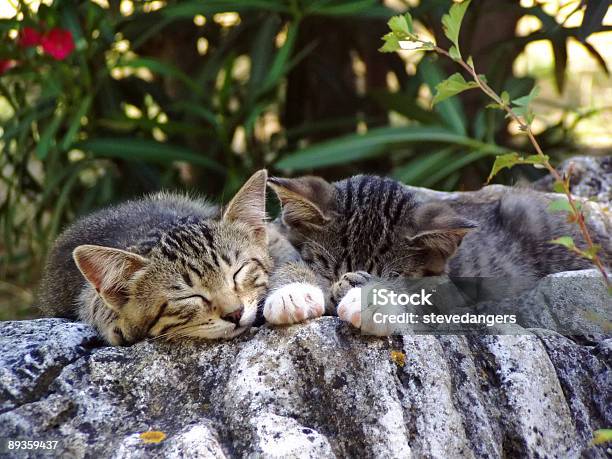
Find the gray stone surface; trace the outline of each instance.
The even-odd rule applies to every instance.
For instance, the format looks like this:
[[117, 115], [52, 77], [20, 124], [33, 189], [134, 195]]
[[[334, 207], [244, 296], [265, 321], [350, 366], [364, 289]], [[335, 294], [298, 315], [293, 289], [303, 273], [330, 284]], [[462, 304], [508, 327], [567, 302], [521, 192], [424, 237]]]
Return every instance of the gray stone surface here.
[[[612, 200], [612, 156], [603, 156], [599, 157], [589, 156], [575, 156], [564, 161], [557, 169], [566, 174], [570, 174], [570, 188], [573, 194], [609, 205]], [[543, 191], [552, 191], [553, 180], [551, 176], [546, 176], [533, 184], [533, 188]]]
[[[396, 336], [389, 338], [366, 337], [331, 316], [289, 327], [254, 329], [247, 335], [228, 342], [168, 344], [154, 341], [123, 348], [104, 347], [87, 325], [52, 319], [0, 323], [0, 438], [46, 439], [59, 440], [55, 456], [103, 458], [344, 457], [604, 457], [611, 451], [590, 445], [593, 430], [612, 426], [612, 335], [571, 339], [543, 329], [505, 336]], [[165, 432], [167, 438], [158, 444], [145, 444], [139, 435], [149, 430]], [[574, 277], [594, 275], [590, 271], [564, 275]], [[561, 296], [542, 296], [542, 301], [558, 301]]]

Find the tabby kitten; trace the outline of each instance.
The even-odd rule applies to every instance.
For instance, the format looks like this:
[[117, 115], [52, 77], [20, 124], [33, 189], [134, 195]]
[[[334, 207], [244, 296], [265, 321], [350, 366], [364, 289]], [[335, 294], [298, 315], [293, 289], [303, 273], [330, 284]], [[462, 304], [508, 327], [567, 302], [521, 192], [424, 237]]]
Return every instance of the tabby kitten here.
[[[477, 193], [481, 202], [459, 198], [442, 202], [419, 202], [413, 191], [392, 179], [361, 175], [331, 184], [319, 177], [305, 177], [296, 179], [272, 178], [267, 182], [281, 200], [282, 210], [279, 226], [300, 253], [303, 260], [287, 264], [270, 278], [270, 292], [265, 304], [264, 316], [271, 323], [293, 323], [322, 314], [324, 302], [328, 313], [337, 313], [340, 318], [360, 327], [361, 296], [359, 287], [369, 282], [400, 277], [418, 277], [448, 274], [459, 277], [502, 277], [515, 278], [528, 284], [549, 273], [588, 268], [589, 263], [557, 245], [548, 243], [551, 239], [576, 232], [562, 218], [547, 211], [547, 200], [536, 193], [525, 190], [514, 190], [500, 197], [487, 192], [486, 188]], [[603, 252], [609, 259], [610, 249], [609, 238], [603, 237]]]
[[84, 321], [96, 327], [104, 338], [112, 345], [126, 345], [146, 338], [161, 337], [172, 339], [182, 337], [213, 339], [234, 337], [249, 328], [256, 318], [258, 301], [266, 291], [271, 261], [268, 254], [265, 220], [265, 196], [267, 173], [262, 170], [252, 176], [221, 213], [216, 207], [204, 202], [176, 194], [162, 193], [102, 210], [76, 222], [58, 238], [48, 258], [40, 291], [40, 306], [45, 314]]

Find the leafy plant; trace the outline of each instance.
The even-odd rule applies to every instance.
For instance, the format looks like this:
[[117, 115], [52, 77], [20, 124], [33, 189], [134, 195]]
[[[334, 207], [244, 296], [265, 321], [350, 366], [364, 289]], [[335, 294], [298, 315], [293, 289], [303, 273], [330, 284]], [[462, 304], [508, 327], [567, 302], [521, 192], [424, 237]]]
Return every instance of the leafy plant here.
[[456, 73], [439, 84], [432, 103], [436, 103], [467, 90], [478, 88], [494, 102], [487, 107], [503, 110], [507, 116], [517, 123], [521, 131], [525, 132], [537, 154], [524, 158], [515, 153], [504, 154], [497, 157], [489, 176], [489, 180], [504, 168], [510, 168], [518, 164], [528, 164], [545, 167], [555, 179], [555, 191], [564, 193], [568, 201], [554, 201], [551, 211], [567, 211], [569, 222], [574, 223], [578, 226], [586, 244], [586, 249], [578, 248], [571, 236], [564, 236], [551, 241], [567, 248], [578, 255], [592, 261], [601, 273], [609, 289], [611, 285], [605, 268], [597, 253], [601, 247], [594, 244], [585, 222], [585, 217], [580, 205], [571, 194], [568, 176], [563, 177], [551, 164], [548, 156], [544, 154], [532, 130], [532, 123], [535, 116], [531, 108], [531, 103], [538, 91], [535, 87], [528, 95], [511, 100], [508, 93], [497, 94], [487, 83], [485, 77], [477, 73], [474, 62], [471, 56], [464, 60], [459, 47], [459, 34], [463, 18], [471, 0], [467, 0], [461, 3], [456, 3], [450, 8], [449, 13], [442, 17], [445, 35], [453, 44], [448, 51], [439, 47], [435, 43], [419, 37], [411, 27], [412, 19], [408, 12], [403, 18], [397, 17], [391, 19], [388, 24], [391, 32], [383, 37], [385, 43], [381, 49], [384, 53], [401, 50], [403, 41], [416, 44], [421, 51], [432, 51], [450, 58], [462, 67], [470, 76], [472, 81], [466, 81], [460, 74]]

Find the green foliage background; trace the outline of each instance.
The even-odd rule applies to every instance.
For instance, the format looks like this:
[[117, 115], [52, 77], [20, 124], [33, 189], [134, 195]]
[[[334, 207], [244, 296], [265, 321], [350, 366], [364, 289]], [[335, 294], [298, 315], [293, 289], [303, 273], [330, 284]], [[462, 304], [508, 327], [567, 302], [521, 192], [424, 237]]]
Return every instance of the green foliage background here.
[[[194, 190], [220, 201], [227, 199], [255, 169], [266, 167], [276, 174], [315, 173], [333, 179], [364, 172], [391, 175], [409, 184], [447, 190], [477, 188], [485, 182], [495, 155], [516, 151], [529, 154], [529, 145], [510, 136], [503, 114], [484, 108], [484, 96], [472, 92], [441, 102], [434, 107], [418, 102], [453, 70], [431, 55], [424, 58], [411, 70], [398, 55], [378, 52], [388, 19], [398, 12], [375, 0], [214, 0], [151, 2], [119, 2], [78, 2], [57, 0], [33, 12], [23, 3], [18, 17], [0, 20], [0, 59], [16, 59], [17, 65], [0, 77], [0, 280], [0, 319], [31, 315], [32, 287], [40, 274], [49, 245], [61, 229], [76, 217], [113, 202], [163, 188]], [[594, 32], [610, 29], [601, 25], [607, 2], [589, 1], [582, 27], [563, 27], [540, 6], [521, 7], [519, 1], [482, 1], [471, 4], [460, 39], [462, 53], [473, 56], [493, 88], [514, 98], [530, 92], [535, 80], [513, 76], [513, 61], [529, 42], [543, 39], [551, 41], [555, 57], [555, 81], [560, 91], [565, 83], [568, 38], [579, 38], [607, 75], [605, 59], [584, 39]], [[66, 61], [55, 61], [16, 44], [16, 30], [42, 23], [71, 30], [77, 48]], [[554, 159], [574, 149], [573, 130], [563, 118], [538, 136], [545, 151]], [[451, 0], [428, 0], [411, 9], [411, 15], [446, 45], [439, 23], [449, 8]], [[526, 36], [515, 36], [516, 23], [525, 15], [538, 16], [543, 28]], [[514, 177], [508, 171], [499, 175], [498, 181], [511, 182]], [[533, 180], [538, 172], [527, 168], [520, 173]]]

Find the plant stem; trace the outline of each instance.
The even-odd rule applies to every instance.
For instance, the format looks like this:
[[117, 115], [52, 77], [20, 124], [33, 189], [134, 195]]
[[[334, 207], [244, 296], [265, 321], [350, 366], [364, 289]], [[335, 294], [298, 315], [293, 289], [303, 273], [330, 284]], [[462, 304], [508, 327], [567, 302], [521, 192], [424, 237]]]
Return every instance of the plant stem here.
[[[576, 222], [582, 234], [588, 249], [593, 249], [591, 260], [602, 274], [606, 287], [611, 288], [610, 280], [602, 261], [594, 250], [594, 244], [587, 227], [583, 213], [578, 208], [569, 188], [569, 181], [564, 180], [557, 170], [551, 165], [547, 157], [543, 152], [531, 128], [530, 124], [516, 115], [510, 106], [503, 101], [499, 95], [484, 81], [480, 78], [475, 69], [468, 64], [462, 59], [455, 59], [445, 50], [428, 42], [417, 40], [431, 47], [436, 53], [441, 54], [460, 64], [464, 69], [468, 71], [481, 90], [494, 101], [518, 124], [520, 129], [526, 133], [537, 154], [543, 158], [543, 164], [557, 182], [561, 183], [571, 209], [576, 218]], [[584, 257], [586, 252], [576, 248], [574, 251]]]

